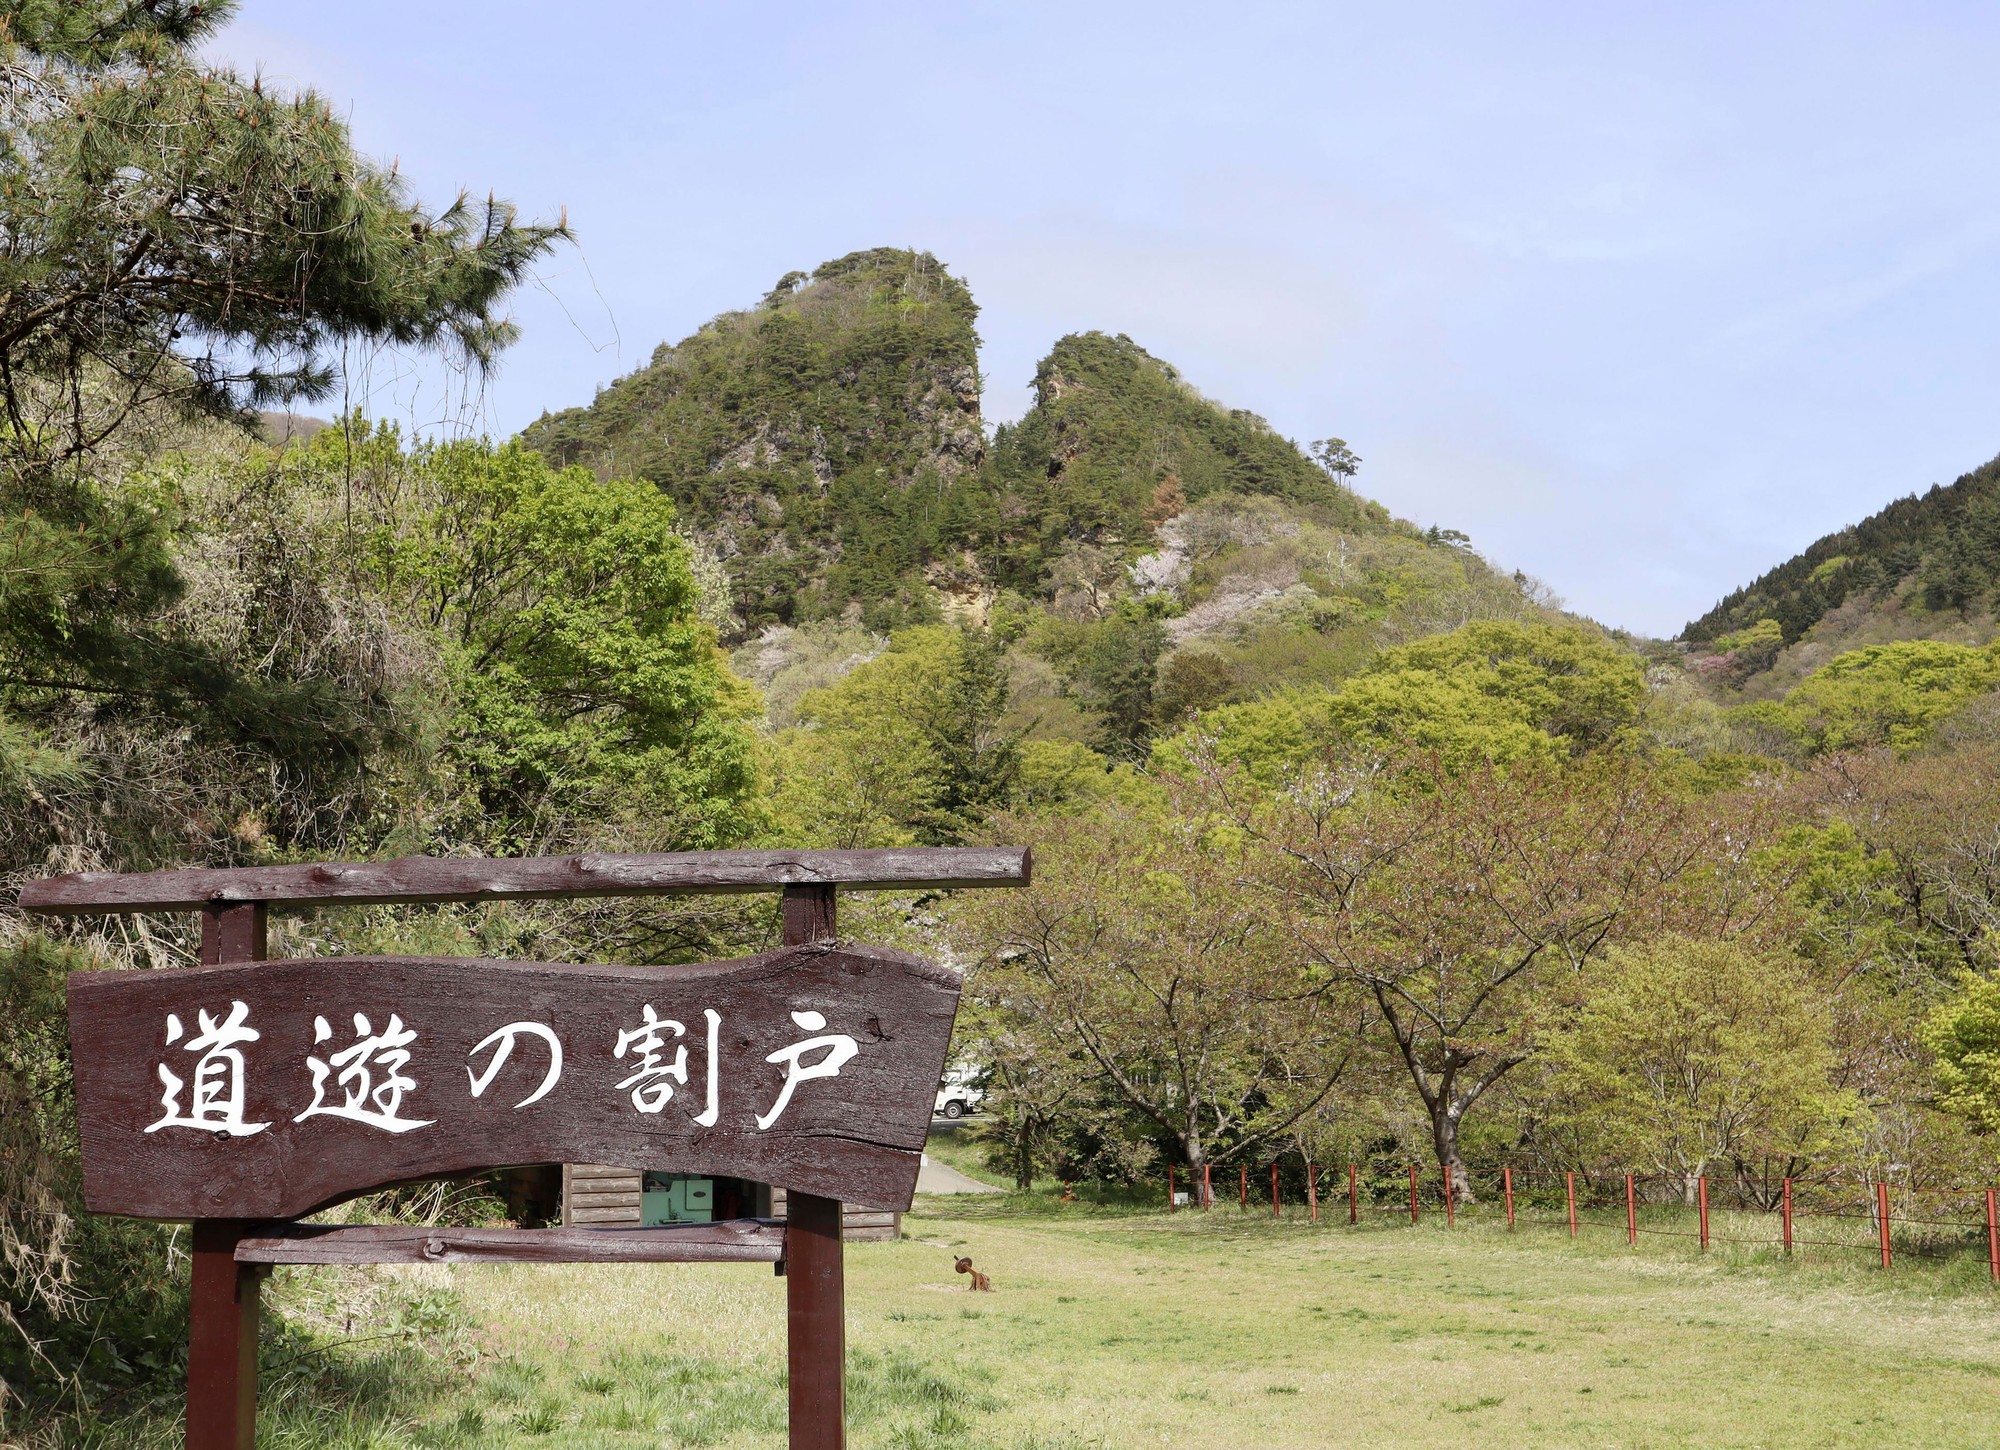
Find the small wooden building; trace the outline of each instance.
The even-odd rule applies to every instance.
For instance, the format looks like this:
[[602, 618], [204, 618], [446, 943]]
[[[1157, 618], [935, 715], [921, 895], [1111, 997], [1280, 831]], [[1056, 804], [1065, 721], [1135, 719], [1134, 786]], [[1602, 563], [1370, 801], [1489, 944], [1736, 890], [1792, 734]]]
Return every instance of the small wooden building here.
[[[611, 1165], [565, 1164], [562, 1173], [562, 1221], [565, 1226], [638, 1227], [679, 1217], [676, 1208], [687, 1205], [687, 1193], [674, 1194], [675, 1185], [655, 1180], [641, 1170]], [[693, 1210], [699, 1217], [719, 1219], [746, 1217], [785, 1218], [786, 1190], [747, 1180], [717, 1178], [679, 1181], [703, 1185], [701, 1206]], [[848, 1241], [893, 1240], [900, 1235], [900, 1214], [843, 1205], [843, 1238]], [[648, 1193], [667, 1210], [648, 1212]]]

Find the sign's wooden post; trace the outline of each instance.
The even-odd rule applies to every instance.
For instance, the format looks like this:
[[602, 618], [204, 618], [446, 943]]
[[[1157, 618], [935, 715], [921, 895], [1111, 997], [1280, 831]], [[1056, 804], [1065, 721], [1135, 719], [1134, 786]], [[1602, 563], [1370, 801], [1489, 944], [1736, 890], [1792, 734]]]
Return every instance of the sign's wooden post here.
[[[837, 1200], [792, 1191], [787, 1198], [786, 1264], [788, 1311], [788, 1379], [791, 1450], [844, 1450], [844, 1364], [845, 1336], [842, 1207]], [[782, 897], [783, 942], [787, 947], [830, 939], [837, 935], [837, 909], [834, 888], [822, 886], [787, 886]]]
[[[189, 1346], [185, 1432], [187, 1450], [254, 1450], [257, 1392], [257, 1351], [261, 1317], [260, 1291], [264, 1268], [236, 1262], [235, 1251], [247, 1225], [236, 1219], [196, 1219], [192, 1227]], [[263, 903], [206, 907], [201, 914], [200, 960], [205, 967], [265, 959], [267, 952], [267, 909]]]

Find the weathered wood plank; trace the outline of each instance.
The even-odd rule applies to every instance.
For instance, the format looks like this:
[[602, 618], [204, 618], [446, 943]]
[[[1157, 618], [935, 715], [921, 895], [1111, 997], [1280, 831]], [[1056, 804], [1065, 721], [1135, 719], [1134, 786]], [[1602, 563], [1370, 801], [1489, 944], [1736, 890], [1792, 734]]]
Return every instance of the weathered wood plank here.
[[537, 1230], [288, 1224], [261, 1225], [237, 1243], [235, 1255], [240, 1264], [523, 1263], [774, 1262], [784, 1257], [785, 1225], [767, 1220], [727, 1220], [716, 1223], [617, 1229], [554, 1228]]
[[350, 905], [774, 890], [790, 885], [829, 885], [855, 890], [1026, 886], [1033, 866], [1029, 849], [1013, 847], [952, 847], [830, 851], [739, 851], [520, 858], [402, 858], [389, 861], [198, 869], [141, 873], [80, 873], [30, 882], [20, 890], [23, 910], [59, 914], [187, 910], [234, 903]]
[[[382, 1185], [570, 1156], [609, 1166], [750, 1179], [889, 1210], [909, 1205], [961, 985], [954, 972], [887, 949], [820, 942], [737, 961], [660, 969], [409, 958], [303, 959], [220, 967], [72, 974], [67, 985], [87, 1202], [92, 1211], [162, 1219], [295, 1217]], [[633, 1040], [651, 1013], [653, 1046]]]
[[597, 1208], [576, 1210], [570, 1216], [570, 1223], [578, 1225], [625, 1225], [638, 1226], [641, 1216], [638, 1205], [627, 1208]]

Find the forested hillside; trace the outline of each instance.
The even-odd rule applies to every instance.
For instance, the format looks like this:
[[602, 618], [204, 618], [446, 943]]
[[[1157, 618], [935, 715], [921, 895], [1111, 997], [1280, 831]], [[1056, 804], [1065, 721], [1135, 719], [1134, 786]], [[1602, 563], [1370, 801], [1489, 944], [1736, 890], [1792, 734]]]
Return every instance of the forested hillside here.
[[774, 725], [792, 725], [802, 694], [890, 648], [894, 630], [951, 622], [986, 626], [1006, 657], [1006, 715], [1034, 739], [1073, 739], [1130, 759], [1187, 712], [1292, 686], [1326, 687], [1382, 645], [1476, 618], [1538, 614], [1536, 587], [1495, 572], [1454, 534], [1422, 534], [1349, 486], [1361, 461], [1337, 438], [1305, 451], [1250, 412], [1216, 404], [1131, 339], [1089, 332], [1061, 338], [1037, 369], [1030, 411], [987, 436], [981, 415], [972, 295], [931, 255], [882, 248], [788, 275], [753, 309], [725, 314], [601, 392], [593, 404], [540, 418], [523, 436], [556, 462], [657, 483], [728, 580], [723, 638], [739, 642], [737, 666], [766, 692]]
[[1845, 648], [1917, 637], [1979, 642], [1991, 636], [1996, 582], [2000, 582], [2000, 459], [1995, 459], [1953, 481], [1897, 500], [1861, 522], [1829, 535], [1729, 596], [1685, 628], [1681, 637], [1741, 680], [1785, 662], [1781, 676], [1792, 680]]
[[680, 343], [660, 346], [647, 366], [610, 385], [591, 405], [544, 417], [525, 432], [526, 440], [560, 463], [582, 462], [603, 477], [641, 478], [658, 485], [725, 558], [745, 626], [830, 614], [861, 600], [880, 624], [921, 613], [921, 569], [965, 539], [980, 493], [974, 484], [986, 447], [980, 424], [975, 306], [965, 286], [927, 254], [877, 248], [783, 277], [756, 308], [723, 314]]

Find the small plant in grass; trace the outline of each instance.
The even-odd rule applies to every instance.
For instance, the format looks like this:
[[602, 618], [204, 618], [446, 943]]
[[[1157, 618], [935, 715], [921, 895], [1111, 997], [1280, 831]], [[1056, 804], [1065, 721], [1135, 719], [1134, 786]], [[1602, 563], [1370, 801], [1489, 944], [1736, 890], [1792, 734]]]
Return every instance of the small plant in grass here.
[[563, 1426], [565, 1419], [560, 1402], [544, 1399], [531, 1408], [517, 1412], [513, 1417], [512, 1422], [516, 1429], [525, 1434], [539, 1436], [552, 1434]]
[[499, 1362], [480, 1384], [480, 1391], [485, 1397], [498, 1403], [507, 1404], [523, 1401], [538, 1387], [544, 1376], [543, 1368], [535, 1363], [510, 1359]]

